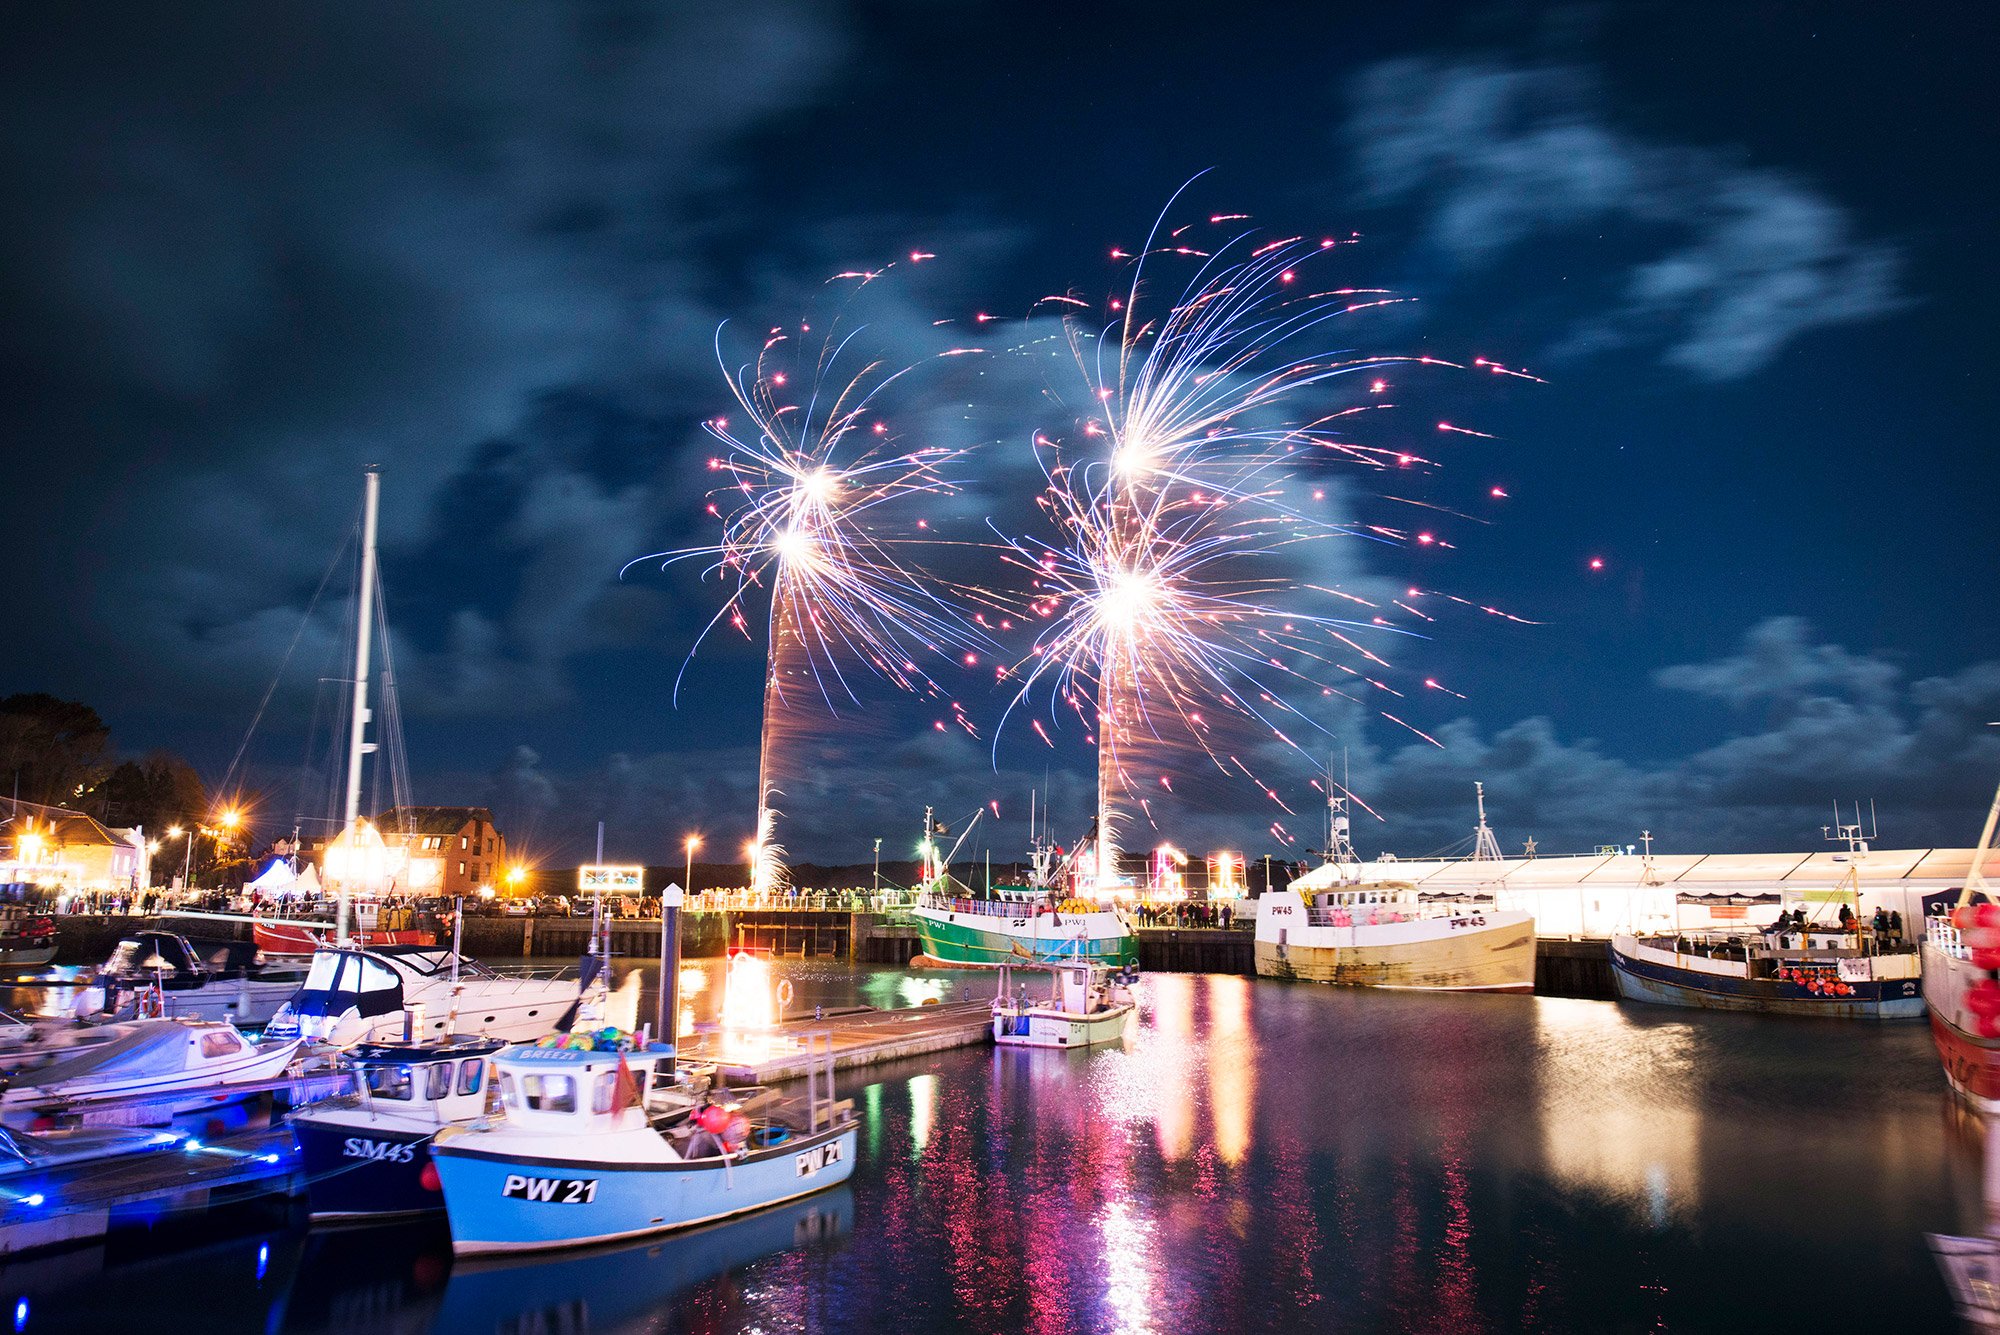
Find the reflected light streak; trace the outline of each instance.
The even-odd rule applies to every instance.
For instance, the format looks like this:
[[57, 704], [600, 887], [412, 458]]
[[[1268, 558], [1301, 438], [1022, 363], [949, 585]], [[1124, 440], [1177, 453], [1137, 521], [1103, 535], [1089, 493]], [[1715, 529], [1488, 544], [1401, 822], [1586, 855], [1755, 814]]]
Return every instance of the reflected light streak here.
[[910, 1132], [913, 1158], [920, 1156], [928, 1144], [934, 1124], [938, 1094], [938, 1076], [929, 1074], [912, 1078], [909, 1082], [910, 1106]]
[[1110, 1200], [1097, 1220], [1103, 1266], [1104, 1302], [1111, 1320], [1106, 1328], [1124, 1335], [1155, 1330], [1156, 1299], [1153, 1293], [1158, 1265], [1155, 1243], [1156, 1223], [1137, 1214], [1126, 1199]]
[[1253, 979], [1212, 974], [1206, 980], [1209, 1033], [1206, 1062], [1215, 1149], [1224, 1162], [1233, 1166], [1241, 1162], [1251, 1142], [1256, 1078], [1256, 1047], [1250, 1036], [1250, 1004]]
[[1140, 1055], [1150, 1072], [1150, 1092], [1156, 1135], [1161, 1153], [1169, 1162], [1186, 1158], [1192, 1147], [1195, 1120], [1194, 1085], [1189, 1068], [1195, 1059], [1191, 1049], [1194, 1039], [1192, 1017], [1193, 979], [1188, 975], [1154, 974], [1147, 977], [1152, 1025]]
[[1639, 1223], [1659, 1229], [1690, 1211], [1700, 1196], [1703, 1118], [1689, 1091], [1700, 1091], [1695, 1077], [1695, 1032], [1690, 1025], [1659, 1025], [1639, 1033], [1622, 1011], [1593, 1002], [1543, 998], [1535, 1004], [1540, 1053], [1542, 1151], [1549, 1173], [1572, 1187], [1622, 1202]]

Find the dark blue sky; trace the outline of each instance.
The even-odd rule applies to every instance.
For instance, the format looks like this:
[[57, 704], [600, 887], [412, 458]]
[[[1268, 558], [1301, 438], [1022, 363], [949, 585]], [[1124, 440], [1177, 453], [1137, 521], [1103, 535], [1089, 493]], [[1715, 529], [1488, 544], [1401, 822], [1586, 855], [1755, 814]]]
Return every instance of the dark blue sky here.
[[[699, 534], [701, 418], [728, 407], [710, 347], [718, 322], [756, 331], [811, 311], [828, 274], [920, 248], [941, 257], [871, 313], [885, 353], [921, 347], [931, 322], [1118, 284], [1109, 248], [1134, 244], [1173, 190], [1202, 170], [1187, 213], [1245, 212], [1281, 233], [1362, 234], [1340, 257], [1343, 278], [1418, 299], [1355, 331], [1356, 347], [1527, 364], [1547, 385], [1443, 377], [1410, 386], [1413, 421], [1462, 420], [1498, 438], [1418, 441], [1446, 466], [1422, 484], [1494, 522], [1441, 521], [1451, 552], [1359, 545], [1334, 559], [1349, 576], [1456, 590], [1542, 624], [1454, 623], [1400, 666], [1450, 682], [1467, 700], [1420, 692], [1406, 717], [1447, 744], [1441, 751], [1364, 714], [1327, 718], [1382, 822], [1358, 830], [1363, 850], [1430, 851], [1469, 827], [1470, 781], [1484, 778], [1503, 843], [1570, 849], [1656, 831], [1669, 849], [1811, 846], [1831, 800], [1877, 799], [1886, 843], [1968, 842], [2000, 764], [2000, 630], [1984, 612], [2000, 573], [1990, 522], [1996, 126], [1992, 8], [1762, 5], [1177, 7], [473, 5], [73, 5], [1, 19], [0, 423], [12, 614], [0, 685], [96, 702], [127, 749], [173, 745], [220, 778], [353, 512], [364, 463], [385, 467], [385, 565], [418, 799], [489, 802], [545, 856], [575, 856], [600, 815], [619, 855], [665, 858], [684, 828], [732, 847], [748, 830], [759, 680], [754, 653], [718, 640], [671, 707], [670, 686], [717, 589], [620, 565]], [[1027, 786], [1052, 765], [1060, 824], [1086, 821], [1087, 751], [953, 744], [887, 688], [802, 755], [788, 844], [799, 858], [863, 858], [877, 833], [903, 841], [928, 801], [956, 814], [999, 798], [998, 854], [1017, 851]], [[897, 405], [907, 423], [955, 444], [993, 442], [974, 501], [1008, 521], [1031, 407], [997, 372], [968, 420], [947, 381]], [[317, 677], [338, 675], [338, 606], [326, 605], [303, 640], [250, 754], [265, 785], [304, 754]], [[1204, 789], [1161, 820], [1176, 842], [1265, 851], [1269, 804], [1247, 785]], [[1359, 518], [1379, 513], [1383, 479], [1349, 476], [1338, 500]], [[966, 712], [990, 729], [1000, 698], [967, 680]], [[1313, 801], [1303, 764], [1277, 762], [1293, 806]]]

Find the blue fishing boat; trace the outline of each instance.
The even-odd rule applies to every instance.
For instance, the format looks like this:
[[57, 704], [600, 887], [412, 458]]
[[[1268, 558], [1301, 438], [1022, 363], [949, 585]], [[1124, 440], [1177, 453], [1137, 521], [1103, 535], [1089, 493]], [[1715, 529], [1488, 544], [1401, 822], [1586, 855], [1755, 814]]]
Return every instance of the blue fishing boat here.
[[851, 1102], [834, 1100], [830, 1039], [827, 1052], [812, 1064], [801, 1117], [774, 1116], [768, 1089], [711, 1090], [674, 1078], [672, 1048], [658, 1044], [614, 1050], [565, 1046], [511, 1046], [493, 1057], [504, 1118], [439, 1131], [432, 1149], [452, 1229], [454, 1253], [468, 1255], [528, 1251], [604, 1242], [703, 1224], [809, 1195], [849, 1178], [857, 1142]]
[[499, 1040], [456, 1036], [419, 1042], [361, 1044], [347, 1053], [356, 1075], [355, 1091], [308, 1105], [289, 1116], [304, 1168], [311, 1216], [315, 1220], [381, 1218], [443, 1210], [445, 1201], [430, 1154], [431, 1140], [445, 1127], [478, 1119], [487, 1109], [487, 1059], [505, 1046]]

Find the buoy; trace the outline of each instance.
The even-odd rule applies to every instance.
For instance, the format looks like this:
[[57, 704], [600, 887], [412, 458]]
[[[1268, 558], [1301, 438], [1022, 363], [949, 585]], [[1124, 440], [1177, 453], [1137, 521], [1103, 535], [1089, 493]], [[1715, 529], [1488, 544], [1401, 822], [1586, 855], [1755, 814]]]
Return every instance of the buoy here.
[[428, 1192], [441, 1192], [441, 1181], [434, 1162], [427, 1162], [419, 1175], [419, 1182], [421, 1187]]

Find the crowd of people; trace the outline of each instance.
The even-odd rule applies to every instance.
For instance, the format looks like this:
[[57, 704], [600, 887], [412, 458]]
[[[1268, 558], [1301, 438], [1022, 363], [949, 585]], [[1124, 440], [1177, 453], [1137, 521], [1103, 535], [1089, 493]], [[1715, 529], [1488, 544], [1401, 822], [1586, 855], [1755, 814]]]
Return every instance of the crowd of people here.
[[1140, 904], [1133, 911], [1139, 925], [1147, 927], [1218, 928], [1226, 929], [1230, 927], [1235, 915], [1230, 904], [1188, 901], [1174, 904]]

